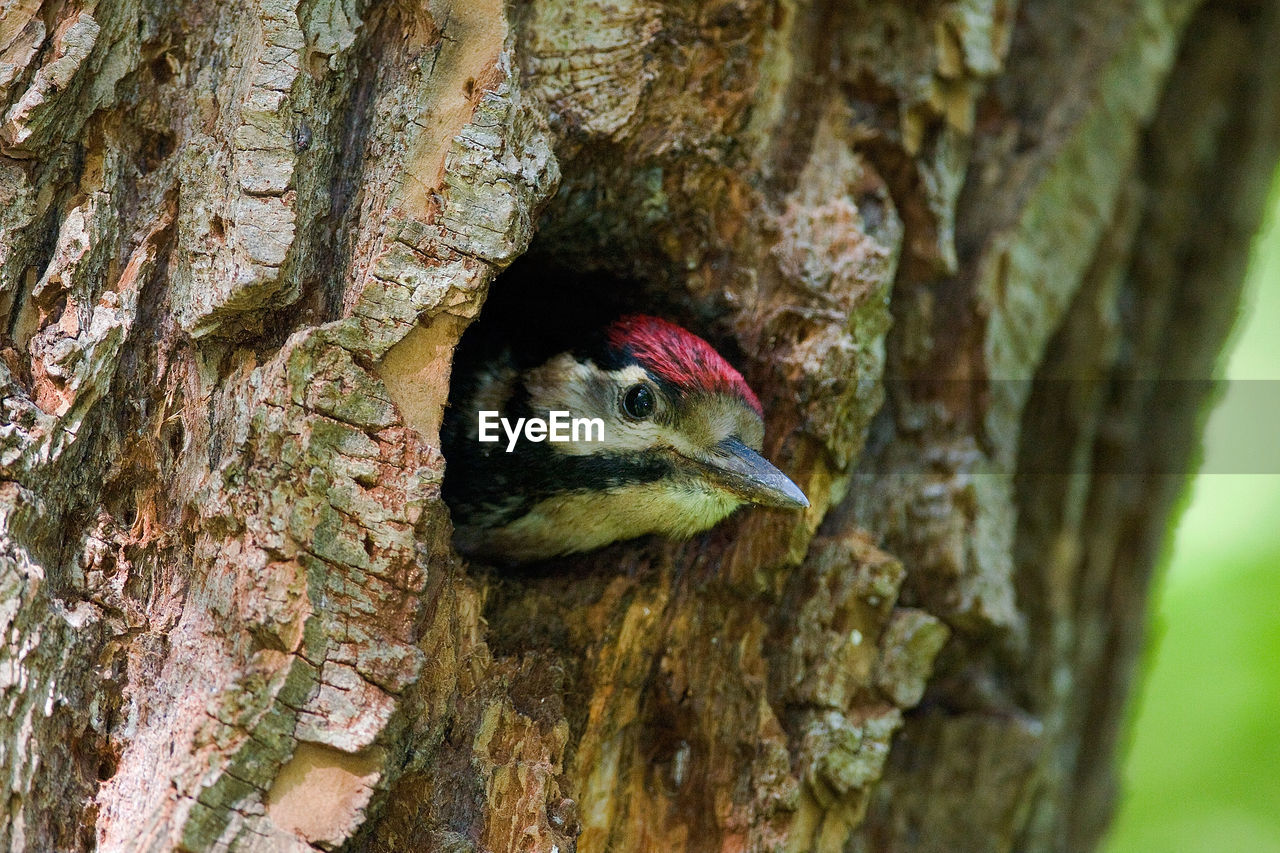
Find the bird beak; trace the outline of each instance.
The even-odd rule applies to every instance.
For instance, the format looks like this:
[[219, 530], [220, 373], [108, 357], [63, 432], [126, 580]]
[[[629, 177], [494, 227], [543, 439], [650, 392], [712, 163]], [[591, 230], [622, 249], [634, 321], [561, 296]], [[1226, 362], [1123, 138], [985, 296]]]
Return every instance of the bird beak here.
[[766, 506], [790, 509], [801, 509], [809, 507], [809, 501], [797, 485], [761, 455], [736, 438], [728, 438], [717, 444], [710, 455], [701, 464], [705, 476], [714, 484], [748, 502]]

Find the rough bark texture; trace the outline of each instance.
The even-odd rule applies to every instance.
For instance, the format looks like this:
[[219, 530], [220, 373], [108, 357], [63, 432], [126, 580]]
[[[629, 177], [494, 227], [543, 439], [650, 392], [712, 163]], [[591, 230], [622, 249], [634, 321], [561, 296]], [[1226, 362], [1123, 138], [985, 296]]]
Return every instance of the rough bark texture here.
[[[1206, 385], [1149, 379], [1206, 378], [1235, 309], [1242, 268], [1280, 139], [1280, 4], [1272, 0], [956, 0], [929, 2], [574, 0], [259, 0], [221, 4], [120, 0], [2, 0], [0, 45], [0, 848], [40, 850], [843, 851], [1088, 850], [1113, 807], [1115, 738], [1140, 638], [1147, 581], [1194, 447]], [[730, 354], [767, 405], [767, 451], [814, 500], [806, 516], [748, 511], [690, 543], [638, 542], [515, 575], [461, 562], [451, 549], [438, 437], [453, 344], [490, 297], [556, 291], [567, 281], [681, 320]]]

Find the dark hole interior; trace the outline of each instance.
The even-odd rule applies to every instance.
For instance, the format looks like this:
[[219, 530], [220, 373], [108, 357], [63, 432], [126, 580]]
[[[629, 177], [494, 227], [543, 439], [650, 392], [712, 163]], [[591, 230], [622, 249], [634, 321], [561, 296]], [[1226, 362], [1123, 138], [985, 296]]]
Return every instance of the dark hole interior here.
[[[538, 260], [521, 259], [494, 281], [479, 317], [463, 337], [458, 355], [465, 356], [475, 351], [478, 343], [504, 341], [516, 351], [540, 355], [552, 355], [615, 318], [630, 312], [665, 313], [642, 283], [602, 274], [580, 273], [552, 266]], [[472, 367], [464, 361], [456, 364], [455, 371]]]
[[708, 340], [723, 356], [740, 369], [744, 367], [740, 349], [715, 322], [716, 307], [696, 304], [668, 282], [648, 282], [599, 271], [577, 271], [558, 266], [544, 255], [530, 254], [521, 258], [493, 282], [480, 315], [463, 336], [455, 356], [452, 388], [456, 387], [458, 378], [470, 374], [493, 347], [505, 345], [537, 362], [569, 349], [618, 317], [631, 313], [651, 314], [667, 319]]

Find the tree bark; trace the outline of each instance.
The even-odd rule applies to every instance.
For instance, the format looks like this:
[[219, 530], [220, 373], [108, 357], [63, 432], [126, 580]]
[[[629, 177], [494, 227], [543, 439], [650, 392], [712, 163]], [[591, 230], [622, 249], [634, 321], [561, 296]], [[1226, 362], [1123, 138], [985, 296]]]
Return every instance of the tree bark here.
[[[1083, 850], [1095, 846], [1114, 804], [1114, 748], [1142, 632], [1147, 587], [1211, 389], [1207, 379], [1238, 304], [1239, 283], [1280, 140], [1280, 4], [1271, 0], [966, 0], [884, 3], [781, 0], [279, 1], [206, 4], [126, 0], [6, 0], [0, 11], [0, 749], [0, 846], [16, 850], [758, 851]], [[489, 300], [533, 293], [551, 307], [572, 286], [676, 318], [730, 355], [766, 405], [766, 451], [812, 498], [805, 516], [748, 510], [689, 543], [639, 541], [520, 573], [465, 563], [452, 551], [438, 436], [455, 342]]]

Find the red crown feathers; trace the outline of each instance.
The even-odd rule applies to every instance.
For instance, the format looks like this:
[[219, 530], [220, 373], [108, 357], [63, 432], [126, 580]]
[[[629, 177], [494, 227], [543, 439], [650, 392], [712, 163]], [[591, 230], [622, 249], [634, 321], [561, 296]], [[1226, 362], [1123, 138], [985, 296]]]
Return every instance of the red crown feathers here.
[[606, 334], [609, 346], [627, 351], [650, 372], [683, 390], [729, 393], [742, 397], [759, 415], [764, 416], [761, 403], [740, 374], [704, 340], [682, 328], [660, 318], [638, 314], [621, 317], [609, 327]]

